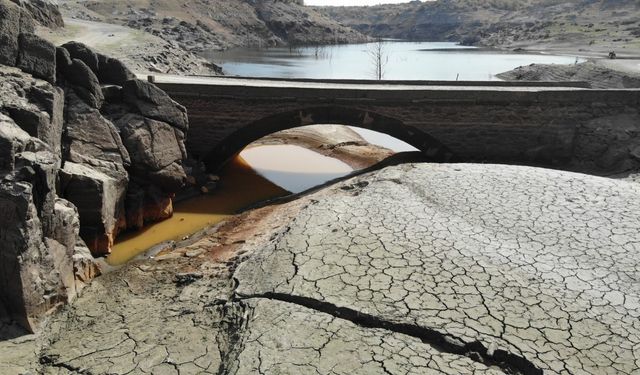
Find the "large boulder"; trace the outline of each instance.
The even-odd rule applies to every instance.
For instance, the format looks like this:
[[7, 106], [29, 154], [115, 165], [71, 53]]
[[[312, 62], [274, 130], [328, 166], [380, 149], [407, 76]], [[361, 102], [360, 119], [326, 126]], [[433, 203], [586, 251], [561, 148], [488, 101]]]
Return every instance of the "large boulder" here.
[[97, 109], [91, 107], [71, 92], [68, 96], [66, 125], [67, 135], [67, 150], [66, 159], [73, 162], [86, 164], [100, 168], [107, 173], [115, 169], [123, 170], [123, 167], [130, 164], [129, 155], [121, 140], [118, 130], [110, 121], [103, 117]]
[[14, 170], [15, 166], [15, 160], [18, 154], [26, 150], [32, 139], [28, 133], [15, 124], [13, 120], [0, 112], [0, 173]]
[[111, 84], [123, 86], [125, 82], [136, 78], [135, 74], [124, 65], [121, 61], [96, 52], [86, 45], [82, 43], [73, 41], [65, 44], [59, 48], [67, 51], [70, 58], [80, 60], [92, 70], [102, 84]]
[[60, 155], [64, 116], [64, 97], [62, 89], [42, 80], [35, 79], [30, 75], [22, 72], [18, 69], [0, 66], [0, 111], [4, 112], [12, 118], [14, 122], [30, 135], [39, 139], [48, 145], [55, 154]]
[[19, 52], [16, 66], [26, 72], [31, 74], [35, 77], [54, 83], [56, 78], [56, 47], [50, 42], [45, 40], [34, 34], [22, 33], [19, 37]]
[[0, 300], [7, 310], [8, 316], [33, 332], [36, 328], [40, 317], [61, 303], [67, 301], [68, 287], [61, 276], [68, 267], [72, 268], [71, 259], [63, 249], [51, 242], [49, 248], [45, 243], [30, 184], [22, 182], [3, 181], [0, 185], [0, 225], [3, 229], [0, 234]]
[[6, 0], [0, 0], [0, 64], [11, 66], [15, 66], [18, 55], [18, 38], [20, 31], [20, 22], [21, 14], [20, 7]]
[[80, 217], [80, 235], [95, 256], [105, 255], [109, 253], [118, 233], [124, 226], [124, 201], [127, 185], [126, 174], [119, 178], [107, 174], [88, 166], [71, 162], [67, 162], [60, 172], [61, 195], [74, 204], [78, 209]]
[[139, 186], [134, 182], [129, 185], [125, 202], [126, 216], [126, 220], [128, 229], [142, 229], [145, 224], [156, 222], [170, 218], [173, 214], [173, 204], [171, 196], [153, 185]]
[[70, 285], [69, 289], [69, 299], [73, 298], [88, 282], [101, 273], [100, 269], [95, 262], [89, 250], [80, 236], [80, 221], [77, 208], [70, 202], [63, 199], [57, 198], [55, 202], [54, 211], [54, 219], [50, 238], [63, 245], [66, 250], [66, 255], [71, 257], [72, 269], [66, 268], [63, 273], [65, 282]]
[[74, 91], [88, 104], [94, 108], [98, 109], [102, 106], [104, 99], [99, 80], [93, 71], [81, 60], [77, 59], [73, 59], [70, 65], [64, 69], [64, 78], [74, 86]]
[[0, 64], [11, 66], [15, 66], [18, 58], [19, 47], [18, 38], [21, 33], [33, 33], [35, 30], [35, 23], [28, 11], [24, 8], [7, 0], [0, 0]]
[[166, 184], [158, 185], [165, 191], [174, 192], [182, 186], [186, 177], [182, 168], [173, 168], [174, 164], [180, 164], [184, 157], [181, 145], [184, 141], [178, 137], [173, 127], [166, 123], [133, 114], [128, 114], [120, 119], [118, 123], [123, 141], [131, 157], [131, 172], [138, 176], [147, 176], [165, 170]]
[[62, 45], [62, 48], [66, 49], [69, 53], [72, 59], [77, 59], [81, 61], [89, 67], [94, 73], [98, 73], [98, 66], [99, 62], [97, 53], [89, 47], [84, 44], [77, 42], [73, 41]]
[[123, 64], [120, 60], [106, 56], [101, 54], [97, 54], [99, 64], [98, 67], [97, 75], [101, 83], [122, 86], [128, 81], [136, 78], [136, 75]]
[[124, 203], [129, 178], [125, 167], [130, 165], [130, 157], [122, 142], [117, 128], [97, 111], [71, 92], [68, 96], [66, 127], [67, 131], [66, 158], [65, 168], [60, 172], [61, 180], [61, 196], [68, 200], [78, 207], [81, 225], [80, 235], [95, 256], [108, 254], [119, 231], [126, 226], [125, 220]]
[[48, 151], [40, 151], [38, 152], [24, 152], [18, 155], [16, 159], [16, 176], [22, 181], [30, 183], [32, 187], [32, 198], [41, 222], [42, 230], [45, 236], [50, 235], [53, 221], [54, 206], [57, 195], [56, 187], [58, 171], [60, 167], [60, 158]]
[[143, 116], [165, 122], [183, 131], [188, 130], [188, 122], [186, 110], [184, 107], [174, 101], [163, 91], [156, 86], [148, 82], [136, 79], [128, 81], [123, 85], [123, 98], [124, 102], [134, 107]]
[[55, 2], [48, 0], [10, 0], [22, 6], [22, 7], [35, 21], [43, 26], [54, 29], [55, 28], [63, 27], [64, 23], [62, 15], [59, 10], [58, 6]]
[[[57, 7], [47, 0], [0, 0], [0, 321], [12, 320], [31, 330], [35, 329], [40, 318], [57, 306], [73, 298], [79, 289], [100, 273], [93, 257], [109, 253], [119, 232], [128, 227], [141, 227], [144, 223], [169, 218], [173, 212], [172, 197], [186, 180], [182, 162], [186, 155], [183, 137], [188, 127], [185, 110], [154, 86], [135, 80], [135, 75], [119, 61], [97, 53], [81, 43], [70, 43], [58, 48], [34, 35], [34, 17], [42, 24], [62, 24], [56, 17]], [[113, 125], [117, 118], [120, 129]]]

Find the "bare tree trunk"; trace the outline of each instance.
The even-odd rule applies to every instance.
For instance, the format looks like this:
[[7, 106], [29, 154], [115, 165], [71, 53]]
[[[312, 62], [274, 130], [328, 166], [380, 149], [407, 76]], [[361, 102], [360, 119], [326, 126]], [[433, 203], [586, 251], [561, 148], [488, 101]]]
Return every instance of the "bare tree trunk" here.
[[380, 37], [378, 40], [370, 46], [368, 53], [374, 69], [374, 75], [377, 80], [382, 80], [385, 74], [386, 64], [387, 66], [389, 58], [385, 47], [384, 42]]

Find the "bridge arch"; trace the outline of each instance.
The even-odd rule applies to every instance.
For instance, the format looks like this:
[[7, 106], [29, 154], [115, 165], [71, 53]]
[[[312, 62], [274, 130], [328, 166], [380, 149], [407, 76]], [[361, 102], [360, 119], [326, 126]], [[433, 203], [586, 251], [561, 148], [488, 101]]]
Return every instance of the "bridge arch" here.
[[389, 135], [407, 143], [423, 152], [429, 161], [440, 162], [452, 161], [454, 155], [445, 145], [425, 132], [405, 124], [402, 121], [367, 110], [349, 107], [335, 106], [319, 106], [287, 111], [267, 116], [243, 126], [221, 141], [214, 145], [204, 158], [204, 162], [209, 170], [217, 170], [227, 161], [251, 143], [273, 133], [302, 126], [326, 124], [334, 124], [354, 126], [375, 131]]

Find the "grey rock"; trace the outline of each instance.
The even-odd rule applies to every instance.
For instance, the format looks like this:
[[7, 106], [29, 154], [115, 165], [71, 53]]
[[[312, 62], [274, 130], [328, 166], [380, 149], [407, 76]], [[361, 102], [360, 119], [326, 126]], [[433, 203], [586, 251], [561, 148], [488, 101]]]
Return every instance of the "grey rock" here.
[[123, 142], [127, 149], [131, 158], [132, 168], [141, 173], [148, 171], [158, 171], [167, 167], [173, 163], [181, 161], [183, 157], [181, 149], [180, 141], [177, 137], [173, 127], [163, 122], [143, 117], [139, 115], [131, 114], [120, 119], [117, 124], [122, 136]]
[[61, 196], [73, 203], [78, 209], [81, 224], [80, 235], [93, 254], [97, 256], [108, 254], [120, 229], [124, 227], [124, 201], [127, 185], [126, 173], [118, 178], [104, 173], [88, 166], [67, 161], [60, 172]]
[[64, 74], [71, 65], [72, 63], [72, 59], [70, 53], [65, 48], [61, 47], [56, 47], [56, 67], [59, 73]]
[[37, 329], [41, 317], [67, 299], [67, 291], [59, 271], [66, 260], [64, 254], [59, 253], [60, 248], [46, 248], [36, 208], [33, 202], [30, 184], [22, 182], [2, 182], [0, 186], [0, 225], [3, 229], [0, 233], [0, 240], [2, 244], [0, 248], [0, 297], [10, 317], [30, 331]]
[[138, 110], [143, 116], [165, 122], [183, 131], [188, 130], [188, 122], [186, 110], [184, 107], [174, 101], [163, 91], [156, 86], [148, 82], [136, 79], [128, 81], [123, 86], [123, 100]]
[[72, 259], [75, 278], [75, 282], [76, 294], [86, 287], [94, 279], [102, 274], [102, 270], [95, 260], [95, 259], [88, 248], [80, 238], [78, 238], [79, 245], [74, 248]]
[[122, 167], [130, 164], [130, 157], [122, 142], [117, 128], [96, 109], [90, 106], [71, 92], [67, 98], [67, 116], [66, 121], [67, 137], [67, 160], [77, 163], [83, 163], [97, 167], [108, 174], [113, 170], [117, 172], [121, 171]]
[[70, 286], [68, 288], [68, 296], [70, 300], [86, 286], [92, 280], [101, 274], [101, 271], [90, 251], [80, 236], [80, 220], [77, 208], [70, 202], [66, 200], [57, 198], [55, 202], [54, 217], [54, 225], [50, 238], [63, 246], [66, 250], [65, 256], [70, 258], [72, 268], [65, 268], [64, 272], [60, 272], [65, 278]]
[[56, 79], [56, 47], [51, 43], [33, 34], [22, 33], [19, 37], [19, 52], [16, 66], [26, 72], [31, 74], [36, 77], [54, 83]]
[[72, 203], [64, 199], [56, 198], [54, 203], [53, 224], [48, 237], [63, 245], [68, 249], [74, 249], [78, 244], [79, 246], [78, 239], [80, 228], [80, 221], [77, 209]]
[[39, 152], [24, 152], [18, 155], [16, 159], [16, 174], [19, 180], [30, 183], [33, 202], [36, 208], [41, 223], [43, 234], [49, 236], [52, 230], [54, 218], [54, 206], [56, 198], [56, 188], [58, 171], [60, 167], [60, 158], [48, 151], [41, 151]]
[[15, 163], [16, 155], [25, 151], [32, 140], [31, 136], [18, 126], [15, 123], [12, 119], [1, 113], [0, 114], [0, 171], [9, 172], [15, 170]]
[[70, 42], [65, 44], [61, 47], [69, 52], [71, 59], [78, 59], [88, 66], [98, 78], [100, 83], [107, 84], [111, 84], [123, 86], [126, 81], [136, 78], [135, 74], [130, 70], [119, 60], [96, 52], [86, 45], [78, 42]]
[[[29, 11], [23, 4], [21, 4], [20, 15], [20, 33], [28, 33], [33, 34], [36, 30], [36, 22], [33, 18], [32, 14]], [[14, 1], [16, 0], [11, 0]]]
[[135, 74], [124, 65], [120, 60], [106, 56], [101, 54], [97, 54], [99, 63], [99, 69], [97, 73], [100, 82], [104, 84], [112, 84], [120, 86], [124, 85], [126, 81], [131, 80], [136, 78]]
[[141, 229], [146, 224], [153, 223], [170, 218], [173, 214], [172, 196], [175, 192], [165, 192], [155, 185], [150, 185], [149, 178], [139, 179], [133, 174], [132, 179], [143, 185], [141, 186], [134, 182], [129, 183], [125, 204], [127, 229]]
[[10, 0], [15, 3], [20, 4], [23, 8], [35, 21], [41, 25], [52, 29], [64, 26], [63, 18], [58, 7], [57, 3], [49, 0]]
[[173, 163], [168, 166], [158, 171], [149, 172], [149, 179], [151, 183], [159, 187], [167, 193], [174, 193], [184, 186], [187, 177], [181, 164], [177, 163]]
[[99, 70], [98, 65], [99, 63], [98, 58], [98, 54], [89, 47], [84, 44], [77, 42], [74, 41], [66, 43], [61, 47], [68, 51], [72, 59], [77, 59], [81, 61], [88, 67], [96, 74]]
[[[122, 90], [120, 86], [112, 85], [102, 85], [102, 92], [105, 99], [105, 102], [110, 103], [116, 104], [122, 102]], [[110, 117], [112, 109], [110, 105], [109, 108], [103, 108], [103, 112]]]
[[20, 32], [20, 22], [21, 14], [20, 7], [6, 0], [0, 0], [0, 64], [4, 65], [15, 66], [18, 55], [18, 36]]
[[102, 106], [104, 99], [99, 80], [95, 74], [83, 61], [74, 58], [71, 65], [65, 71], [64, 76], [68, 82], [74, 85], [74, 91], [85, 100], [85, 102], [94, 108], [99, 108]]
[[61, 154], [61, 140], [63, 128], [64, 104], [64, 96], [61, 89], [41, 80], [35, 78], [14, 68], [0, 67], [0, 109], [12, 118], [14, 122], [33, 137], [40, 139], [50, 147], [51, 151], [57, 155]]

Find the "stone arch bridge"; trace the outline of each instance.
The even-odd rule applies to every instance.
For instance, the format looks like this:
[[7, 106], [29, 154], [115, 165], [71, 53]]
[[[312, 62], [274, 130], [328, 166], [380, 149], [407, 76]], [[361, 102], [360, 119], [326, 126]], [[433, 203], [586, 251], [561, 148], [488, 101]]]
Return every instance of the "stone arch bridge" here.
[[552, 83], [392, 81], [246, 79], [223, 77], [185, 77], [159, 76], [153, 78], [158, 86], [187, 108], [190, 120], [188, 147], [191, 154], [205, 161], [208, 169], [215, 170], [252, 141], [281, 130], [312, 124], [341, 124], [361, 127], [389, 134], [420, 149], [433, 161], [483, 162], [534, 165], [576, 170], [595, 170], [606, 173], [636, 166], [640, 155], [640, 90], [591, 90], [586, 83], [574, 82]]

